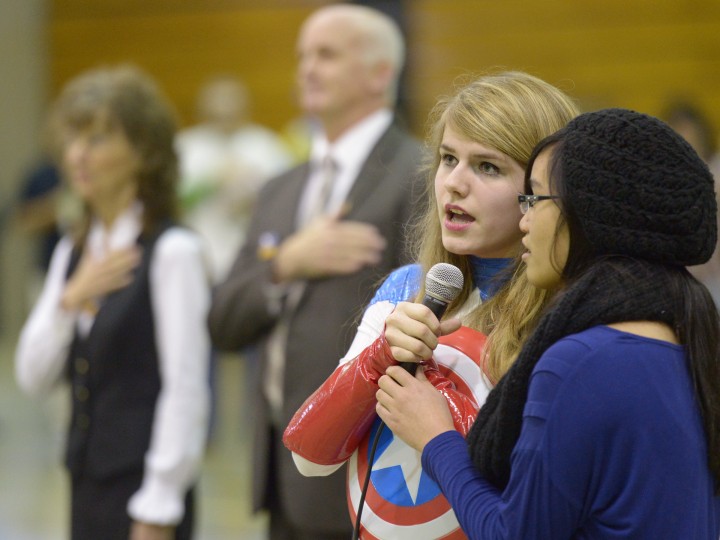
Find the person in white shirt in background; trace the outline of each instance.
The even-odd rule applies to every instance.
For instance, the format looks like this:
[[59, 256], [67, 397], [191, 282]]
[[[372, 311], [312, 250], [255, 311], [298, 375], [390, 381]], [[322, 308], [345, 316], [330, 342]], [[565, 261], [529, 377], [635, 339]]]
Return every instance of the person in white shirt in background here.
[[[197, 99], [197, 123], [178, 132], [175, 143], [179, 159], [180, 173], [179, 190], [183, 223], [199, 233], [205, 243], [213, 284], [220, 283], [227, 275], [238, 251], [244, 242], [251, 214], [258, 192], [266, 180], [287, 170], [294, 162], [291, 152], [275, 132], [250, 120], [250, 97], [247, 87], [239, 78], [229, 75], [217, 75], [204, 82]], [[223, 371], [224, 360], [238, 360], [237, 353], [217, 354], [213, 350], [210, 361], [211, 407], [209, 441], [213, 440], [218, 419], [219, 372]], [[241, 350], [246, 372], [251, 372], [258, 367], [252, 349]], [[251, 375], [244, 375], [245, 380], [252, 379]]]
[[279, 136], [271, 130], [250, 121], [250, 97], [244, 83], [233, 76], [216, 76], [205, 83], [199, 93], [197, 107], [198, 123], [179, 132], [175, 141], [180, 161], [180, 190], [184, 222], [201, 234], [208, 247], [214, 283], [224, 279], [243, 241], [257, 193], [266, 180], [287, 170], [293, 163], [292, 155]]
[[43, 290], [21, 332], [16, 354], [16, 379], [26, 393], [41, 397], [65, 379], [70, 383], [72, 402], [65, 457], [71, 485], [71, 540], [148, 540], [191, 539], [193, 522], [193, 487], [198, 479], [206, 438], [209, 405], [208, 364], [210, 345], [205, 322], [210, 302], [210, 282], [199, 235], [178, 225], [176, 205], [177, 157], [174, 148], [175, 124], [173, 112], [150, 78], [130, 65], [84, 72], [65, 87], [53, 111], [58, 121], [58, 152], [67, 181], [85, 208], [76, 228], [64, 236], [56, 247]]

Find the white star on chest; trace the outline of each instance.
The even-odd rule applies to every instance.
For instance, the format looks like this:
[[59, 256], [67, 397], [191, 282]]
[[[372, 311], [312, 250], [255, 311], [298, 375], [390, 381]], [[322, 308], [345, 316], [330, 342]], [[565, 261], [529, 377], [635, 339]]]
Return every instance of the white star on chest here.
[[396, 466], [400, 466], [413, 503], [415, 503], [417, 499], [422, 472], [421, 459], [421, 454], [407, 445], [398, 437], [393, 436], [392, 441], [373, 464], [372, 471], [375, 471]]

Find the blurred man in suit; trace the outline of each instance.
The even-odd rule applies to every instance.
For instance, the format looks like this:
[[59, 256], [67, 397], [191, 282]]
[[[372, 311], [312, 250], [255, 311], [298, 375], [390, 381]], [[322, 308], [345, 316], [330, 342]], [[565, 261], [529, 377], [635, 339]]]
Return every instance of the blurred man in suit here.
[[404, 59], [404, 43], [400, 30], [391, 18], [372, 8], [343, 4], [321, 7], [304, 22], [299, 35], [297, 80], [301, 105], [306, 114], [316, 122], [309, 161], [266, 184], [259, 196], [245, 243], [226, 280], [216, 289], [209, 320], [214, 345], [226, 351], [257, 344], [261, 360], [256, 387], [253, 500], [255, 508], [270, 510], [270, 539], [348, 539], [351, 534], [343, 474], [322, 478], [301, 477], [281, 440], [284, 428], [298, 407], [332, 372], [353, 338], [355, 321], [381, 277], [407, 261], [404, 247], [404, 227], [416, 211], [420, 188], [418, 168], [422, 160], [420, 145], [395, 123], [393, 112], [398, 82]]

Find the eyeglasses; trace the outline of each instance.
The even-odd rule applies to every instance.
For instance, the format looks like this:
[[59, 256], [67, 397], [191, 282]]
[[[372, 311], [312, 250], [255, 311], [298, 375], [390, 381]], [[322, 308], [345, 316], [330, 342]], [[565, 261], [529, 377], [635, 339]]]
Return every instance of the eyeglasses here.
[[521, 213], [526, 214], [530, 208], [532, 208], [537, 202], [545, 200], [559, 199], [559, 196], [549, 195], [540, 195], [518, 194], [518, 202], [520, 206]]

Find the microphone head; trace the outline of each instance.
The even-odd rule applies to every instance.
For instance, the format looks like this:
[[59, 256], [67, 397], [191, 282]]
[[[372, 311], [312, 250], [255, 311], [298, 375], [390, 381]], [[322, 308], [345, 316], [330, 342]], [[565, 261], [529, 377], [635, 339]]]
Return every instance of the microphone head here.
[[464, 279], [462, 272], [456, 266], [446, 263], [438, 263], [431, 267], [426, 276], [425, 283], [426, 294], [450, 304], [459, 294], [463, 287]]

